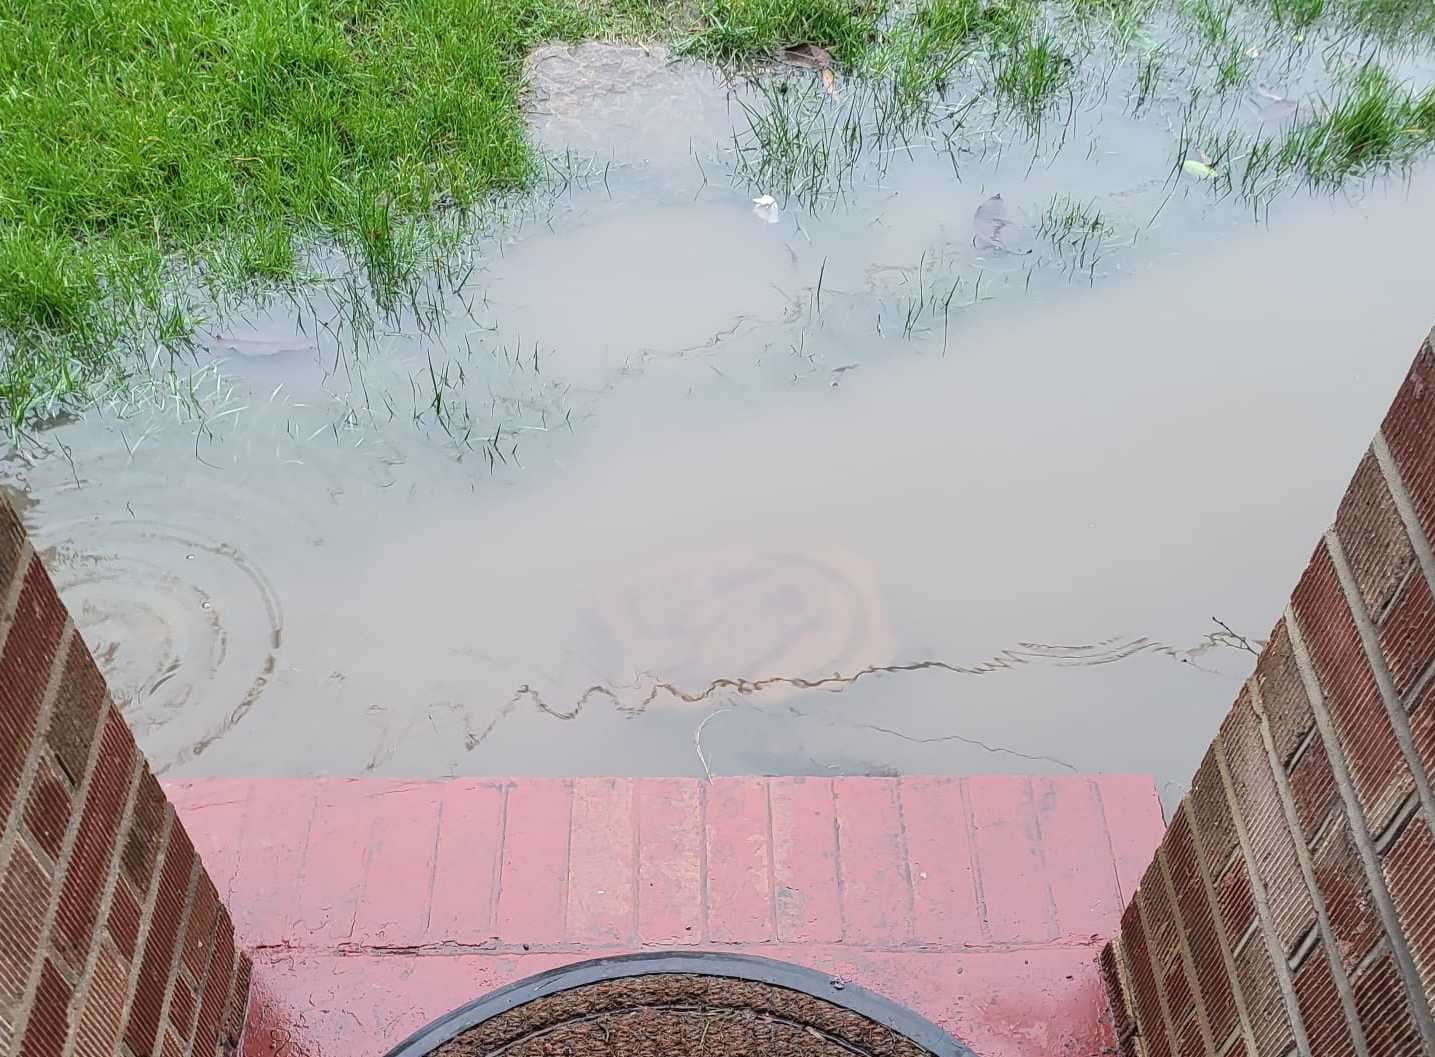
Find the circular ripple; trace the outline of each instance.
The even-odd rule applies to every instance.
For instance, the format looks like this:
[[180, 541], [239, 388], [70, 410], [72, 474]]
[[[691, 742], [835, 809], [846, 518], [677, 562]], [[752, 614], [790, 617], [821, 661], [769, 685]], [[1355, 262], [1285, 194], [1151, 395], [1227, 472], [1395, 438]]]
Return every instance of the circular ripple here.
[[741, 956], [689, 953], [599, 959], [555, 970], [505, 988], [449, 1014], [399, 1045], [388, 1057], [552, 1057], [622, 1057], [645, 1054], [685, 1057], [720, 1054], [742, 1057], [973, 1057], [964, 1045], [913, 1012], [831, 976], [786, 963]]
[[262, 694], [274, 670], [284, 631], [279, 601], [267, 578], [234, 547], [173, 524], [107, 517], [55, 527], [44, 534], [53, 541], [43, 556], [57, 587], [138, 737], [145, 739], [161, 764], [201, 754], [218, 738], [240, 722]]
[[149, 462], [168, 471], [144, 470], [93, 446], [70, 466], [56, 458], [37, 463], [27, 473], [34, 541], [77, 628], [95, 656], [115, 698], [156, 767], [162, 771], [200, 755], [243, 720], [263, 694], [275, 671], [284, 634], [280, 599], [268, 577], [237, 540], [258, 530], [269, 534], [286, 522], [263, 498], [262, 484], [198, 465], [191, 456], [157, 447]]
[[796, 554], [730, 548], [657, 563], [598, 608], [621, 650], [624, 670], [671, 684], [682, 693], [667, 696], [688, 700], [716, 681], [765, 682], [764, 693], [777, 698], [795, 688], [773, 679], [815, 680], [890, 661], [893, 649], [874, 567], [867, 560], [836, 547]]

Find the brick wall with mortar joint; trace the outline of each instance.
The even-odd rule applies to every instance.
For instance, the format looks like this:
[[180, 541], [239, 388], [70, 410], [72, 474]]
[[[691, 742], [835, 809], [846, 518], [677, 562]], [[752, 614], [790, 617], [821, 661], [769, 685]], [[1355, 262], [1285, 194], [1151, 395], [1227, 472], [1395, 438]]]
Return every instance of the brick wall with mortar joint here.
[[1253, 1057], [1435, 1057], [1435, 742], [1435, 370], [1434, 331], [1426, 340], [1261, 655], [1197, 774], [1101, 963], [1121, 1056], [1249, 1055]]
[[171, 805], [142, 756], [12, 508], [0, 497], [0, 838], [0, 1057], [227, 1057], [236, 1051], [248, 998], [249, 960], [234, 948], [232, 923]]

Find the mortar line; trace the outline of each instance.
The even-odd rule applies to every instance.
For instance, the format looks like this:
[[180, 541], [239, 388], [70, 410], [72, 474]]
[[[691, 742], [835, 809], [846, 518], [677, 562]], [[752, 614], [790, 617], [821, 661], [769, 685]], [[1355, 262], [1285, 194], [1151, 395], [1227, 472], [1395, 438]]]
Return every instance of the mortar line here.
[[[446, 796], [448, 785], [446, 782], [437, 799], [437, 812], [436, 823], [427, 888], [423, 932], [425, 936], [431, 936], [433, 899], [435, 891], [442, 837]], [[306, 830], [305, 847], [305, 858], [307, 858], [307, 846], [312, 832], [313, 816], [315, 812], [311, 811], [310, 822]]]
[[1379, 856], [1383, 859], [1384, 855], [1416, 817], [1420, 806], [1418, 797], [1412, 790], [1400, 806], [1383, 832], [1373, 837], [1375, 848]]
[[499, 809], [499, 836], [497, 850], [492, 871], [492, 895], [490, 901], [488, 926], [492, 933], [498, 934], [502, 887], [504, 878], [503, 866], [506, 855], [510, 782], [499, 785], [500, 800]]
[[641, 888], [640, 880], [642, 847], [641, 838], [641, 798], [639, 794], [639, 779], [627, 779], [627, 786], [630, 811], [632, 864], [630, 889], [631, 929], [630, 935], [634, 945], [642, 945], [640, 908]]
[[[72, 1007], [79, 1013], [83, 1012], [105, 937], [109, 935], [108, 923], [115, 892], [124, 873], [122, 868], [109, 870], [101, 896], [97, 915], [96, 938], [86, 955], [72, 998]], [[124, 804], [115, 844], [117, 855], [126, 846], [134, 824], [134, 809], [143, 778], [145, 765], [142, 758], [133, 770], [126, 788]], [[71, 1057], [78, 1043], [78, 1030], [74, 1030], [63, 1049], [64, 1057]]]
[[1116, 893], [1118, 906], [1124, 907], [1127, 899], [1121, 885], [1112, 829], [1108, 815], [1100, 779], [1093, 777], [1090, 781], [1090, 786], [1095, 797], [1100, 814], [1105, 846], [1107, 854], [1113, 891]]
[[572, 870], [572, 845], [576, 792], [572, 779], [565, 779], [560, 783], [567, 793], [568, 818], [566, 830], [564, 866], [562, 872], [560, 923], [560, 934], [567, 940], [571, 940], [569, 929], [569, 911], [570, 893], [573, 887]]
[[766, 872], [768, 888], [768, 910], [772, 927], [771, 932], [774, 943], [780, 939], [779, 918], [777, 907], [774, 825], [774, 816], [772, 800], [772, 778], [761, 779], [763, 785], [765, 809]]
[[[13, 1038], [23, 1040], [43, 969], [52, 947], [52, 937], [74, 848], [77, 842], [85, 805], [99, 769], [98, 765], [105, 729], [111, 719], [122, 722], [118, 710], [111, 706], [103, 711], [87, 760], [84, 777], [73, 801], [78, 808], [72, 812], [61, 847], [61, 853], [51, 877], [49, 896], [42, 918], [34, 962], [30, 967], [24, 991], [16, 1005], [12, 1022]], [[136, 748], [126, 786], [136, 781], [136, 773], [143, 765], [143, 758]], [[112, 853], [117, 855], [121, 849], [112, 845]]]
[[899, 777], [889, 783], [896, 811], [898, 826], [898, 843], [901, 855], [901, 864], [905, 886], [906, 942], [916, 942], [915, 895], [910, 852], [902, 793], [902, 779]]
[[[48, 729], [53, 717], [55, 703], [64, 674], [67, 659], [77, 633], [73, 623], [67, 616], [63, 625], [56, 653], [50, 666], [27, 753], [19, 771], [11, 812], [0, 835], [0, 877], [4, 876], [13, 846], [25, 824], [26, 809], [38, 774], [40, 763], [48, 748]], [[74, 789], [70, 799], [74, 810]], [[0, 654], [4, 645], [0, 644]], [[58, 868], [58, 860], [53, 865]]]
[[1023, 781], [1025, 797], [1032, 813], [1032, 820], [1036, 833], [1036, 855], [1040, 863], [1042, 882], [1046, 897], [1046, 908], [1049, 916], [1050, 928], [1049, 940], [1059, 938], [1062, 934], [1058, 911], [1045, 853], [1043, 835], [1037, 803], [1035, 780], [1029, 777]]
[[32, 560], [36, 560], [34, 550], [27, 537], [24, 542], [16, 561], [15, 572], [10, 583], [5, 586], [5, 594], [0, 596], [0, 655], [2, 655], [10, 629], [15, 622], [14, 617], [20, 595]]
[[1252, 890], [1257, 913], [1257, 929], [1264, 944], [1286, 1008], [1296, 1049], [1304, 1057], [1313, 1057], [1296, 996], [1289, 965], [1277, 936], [1267, 890], [1255, 866], [1250, 834], [1236, 798], [1222, 738], [1219, 734], [1214, 744], [1216, 761], [1223, 791], [1238, 839], [1240, 852]]
[[836, 781], [828, 778], [829, 797], [832, 808], [833, 847], [834, 853], [834, 877], [836, 889], [839, 923], [839, 934], [845, 942], [848, 932], [846, 914], [845, 878], [842, 864], [840, 826], [836, 798]]
[[1435, 1052], [1435, 1024], [1390, 894], [1386, 886], [1379, 858], [1344, 756], [1339, 736], [1335, 730], [1293, 607], [1288, 605], [1285, 616], [1287, 629], [1298, 670], [1325, 746], [1337, 788], [1342, 799], [1370, 889], [1410, 1000], [1410, 1007], [1420, 1027], [1427, 1053]]
[[1217, 1052], [1203, 993], [1195, 968], [1187, 940], [1189, 933], [1177, 899], [1164, 846], [1158, 846], [1153, 862], [1159, 869], [1160, 879], [1169, 901], [1172, 916], [1178, 928], [1177, 950], [1194, 1004], [1197, 1023], [1208, 1053]]
[[[166, 983], [160, 1010], [157, 1033], [154, 1042], [154, 1053], [163, 1053], [169, 1029], [169, 1018], [175, 987], [181, 983], [184, 970], [183, 963], [183, 953], [187, 939], [186, 934], [190, 925], [199, 879], [203, 872], [202, 862], [197, 852], [193, 852], [191, 861], [190, 876], [187, 880], [185, 894], [176, 934], [177, 938], [176, 944], [171, 952], [166, 974]], [[182, 825], [176, 812], [175, 825]]]
[[1257, 680], [1253, 676], [1247, 683], [1273, 779], [1300, 870], [1316, 916], [1315, 929], [1318, 933], [1351, 1031], [1352, 1042], [1359, 1057], [1368, 1057], [1369, 1050], [1351, 984], [1340, 958], [1324, 896], [1318, 884], [1310, 851], [1307, 845], [1287, 776], [1281, 765]]
[[[124, 1041], [133, 1012], [134, 1001], [137, 996], [139, 980], [148, 947], [154, 916], [159, 909], [159, 893], [164, 869], [171, 851], [170, 838], [173, 826], [179, 824], [177, 814], [166, 799], [165, 822], [160, 833], [151, 878], [142, 896], [140, 924], [135, 945], [135, 952], [128, 970], [123, 1011], [116, 1032], [117, 1044]], [[236, 936], [236, 950], [240, 946], [241, 938]]]
[[969, 858], [972, 868], [973, 885], [980, 927], [984, 943], [990, 945], [992, 937], [986, 900], [982, 860], [977, 839], [977, 829], [971, 800], [969, 779], [963, 778], [958, 780], [962, 798], [962, 807], [968, 838]]
[[1327, 549], [1361, 641], [1369, 667], [1376, 680], [1382, 701], [1389, 716], [1396, 740], [1417, 788], [1427, 818], [1435, 820], [1435, 795], [1424, 766], [1415, 748], [1408, 715], [1395, 689], [1381, 650], [1377, 632], [1370, 620], [1338, 535], [1333, 529], [1326, 533]]
[[1217, 942], [1238, 1014], [1240, 1031], [1246, 1043], [1247, 1052], [1254, 1055], [1258, 1052], [1243, 989], [1241, 985], [1220, 902], [1216, 895], [1216, 887], [1205, 858], [1204, 844], [1193, 803], [1188, 796], [1187, 801], [1193, 808], [1186, 813], [1187, 822], [1191, 832], [1197, 867], [1201, 877], [1203, 892], [1214, 923]]
[[1435, 555], [1425, 534], [1393, 454], [1384, 436], [1383, 429], [1375, 435], [1371, 447], [1389, 493], [1395, 506], [1427, 584], [1435, 595]]
[[1162, 1020], [1170, 1050], [1174, 1054], [1181, 1052], [1179, 1037], [1175, 1030], [1165, 989], [1165, 974], [1156, 959], [1153, 939], [1154, 933], [1150, 926], [1146, 909], [1143, 889], [1139, 884], [1131, 903], [1136, 907], [1139, 925], [1145, 945]]
[[710, 926], [711, 899], [710, 890], [707, 817], [708, 811], [708, 795], [710, 780], [698, 780], [698, 851], [700, 876], [701, 936], [704, 943], [710, 942], [711, 931]]

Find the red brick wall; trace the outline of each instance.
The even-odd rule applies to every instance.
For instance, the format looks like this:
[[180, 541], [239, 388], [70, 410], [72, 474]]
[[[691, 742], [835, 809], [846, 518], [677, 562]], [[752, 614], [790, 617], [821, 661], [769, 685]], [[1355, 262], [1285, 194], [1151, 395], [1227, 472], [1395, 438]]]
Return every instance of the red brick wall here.
[[1435, 1055], [1435, 801], [1430, 774], [1435, 758], [1435, 531], [1435, 350], [1428, 338], [1269, 641], [1197, 773], [1101, 962], [1123, 1057], [1197, 1054], [1284, 1057]]
[[143, 758], [11, 507], [0, 497], [0, 820], [0, 1057], [211, 1057], [234, 1052], [248, 996], [249, 959], [234, 949], [231, 921], [178, 819]]

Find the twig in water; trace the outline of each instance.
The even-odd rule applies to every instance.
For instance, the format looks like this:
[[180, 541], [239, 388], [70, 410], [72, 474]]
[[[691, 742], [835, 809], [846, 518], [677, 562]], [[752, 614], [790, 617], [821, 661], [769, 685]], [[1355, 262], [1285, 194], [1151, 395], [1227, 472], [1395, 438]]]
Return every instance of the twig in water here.
[[1224, 633], [1226, 644], [1249, 653], [1259, 659], [1260, 651], [1254, 647], [1246, 637], [1236, 632], [1226, 623], [1213, 615], [1212, 621], [1218, 625]]
[[697, 726], [694, 731], [693, 740], [697, 755], [703, 768], [705, 780], [711, 780], [712, 774], [701, 740], [704, 728], [714, 718], [722, 713], [734, 711], [736, 706], [725, 705], [708, 714]]

